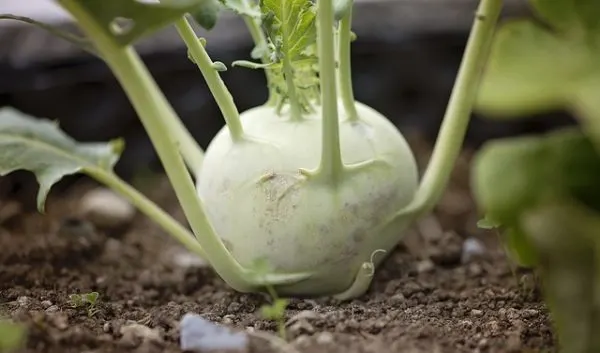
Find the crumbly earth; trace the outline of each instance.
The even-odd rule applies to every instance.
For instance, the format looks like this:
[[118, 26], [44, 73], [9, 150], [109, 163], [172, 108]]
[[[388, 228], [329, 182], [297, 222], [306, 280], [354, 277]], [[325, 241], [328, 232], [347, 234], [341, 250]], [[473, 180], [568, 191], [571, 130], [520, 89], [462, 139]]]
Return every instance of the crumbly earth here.
[[[261, 318], [259, 308], [270, 300], [259, 294], [239, 294], [230, 289], [206, 266], [185, 260], [183, 249], [149, 220], [139, 214], [128, 227], [116, 230], [95, 229], [76, 217], [81, 196], [92, 185], [85, 181], [70, 188], [67, 193], [54, 193], [48, 202], [46, 215], [28, 211], [14, 212], [6, 200], [0, 210], [0, 316], [8, 316], [26, 323], [28, 328], [28, 340], [22, 352], [90, 353], [121, 352], [180, 352], [178, 322], [186, 312], [197, 313], [212, 321], [237, 329], [267, 332], [269, 336], [252, 334], [250, 352], [349, 353], [553, 352], [555, 346], [548, 314], [530, 273], [515, 269], [506, 259], [495, 233], [476, 229], [477, 216], [468, 188], [468, 170], [471, 153], [466, 150], [456, 168], [451, 184], [433, 215], [416, 224], [378, 272], [370, 292], [357, 300], [342, 303], [329, 299], [292, 299], [286, 312], [288, 343], [284, 345], [273, 340], [277, 330], [277, 324]], [[183, 219], [169, 188], [163, 180], [160, 187], [152, 186], [151, 197], [179, 219]], [[479, 239], [485, 246], [486, 252], [468, 261], [461, 260], [463, 242], [470, 237]], [[100, 294], [96, 308], [73, 307], [68, 295], [96, 291]], [[156, 330], [157, 336], [140, 337], [120, 329], [133, 322]], [[422, 163], [428, 159], [429, 147], [412, 138], [412, 143]]]

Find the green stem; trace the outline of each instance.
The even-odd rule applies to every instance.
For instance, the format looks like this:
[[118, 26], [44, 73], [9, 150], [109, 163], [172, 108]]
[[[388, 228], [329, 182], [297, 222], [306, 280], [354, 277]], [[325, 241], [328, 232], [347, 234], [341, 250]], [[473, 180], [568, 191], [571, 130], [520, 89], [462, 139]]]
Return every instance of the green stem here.
[[94, 19], [73, 0], [65, 0], [60, 4], [76, 18], [79, 25], [93, 39], [98, 49], [125, 91], [147, 132], [164, 167], [166, 173], [173, 187], [184, 213], [208, 260], [219, 275], [229, 284], [238, 291], [247, 291], [253, 289], [244, 277], [245, 271], [231, 256], [213, 229], [204, 210], [202, 202], [198, 196], [193, 182], [180, 155], [177, 152], [176, 143], [171, 135], [163, 133], [168, 130], [165, 121], [172, 118], [170, 105], [143, 63], [132, 47], [120, 47], [105, 35]]
[[434, 207], [443, 193], [450, 178], [455, 163], [459, 155], [467, 128], [479, 85], [481, 75], [489, 53], [490, 45], [502, 7], [502, 0], [481, 0], [478, 8], [458, 74], [431, 158], [413, 202], [402, 213], [410, 210], [419, 213], [427, 213]]
[[128, 200], [133, 205], [148, 217], [162, 227], [164, 231], [173, 236], [188, 249], [202, 257], [207, 259], [207, 255], [192, 233], [191, 233], [171, 216], [137, 190], [121, 179], [116, 175], [100, 169], [88, 169], [87, 174], [110, 188]]
[[302, 119], [302, 112], [301, 108], [296, 91], [294, 80], [294, 74], [292, 66], [288, 58], [283, 58], [283, 67], [286, 85], [287, 85], [287, 93], [288, 99], [290, 106], [290, 119], [294, 121], [298, 121]]
[[[250, 16], [246, 15], [242, 15], [242, 16], [256, 47], [267, 47], [267, 41], [265, 36], [259, 25], [255, 19]], [[276, 90], [272, 87], [273, 81], [273, 76], [271, 72], [266, 68], [265, 73], [266, 79], [269, 92], [269, 96], [266, 105], [271, 106], [275, 106], [277, 103]], [[269, 63], [269, 58], [265, 53], [261, 58], [262, 63], [265, 64]]]
[[352, 84], [351, 61], [351, 35], [352, 13], [353, 7], [351, 4], [344, 17], [340, 20], [339, 29], [338, 53], [339, 67], [339, 75], [340, 95], [349, 121], [357, 121], [359, 117], [356, 108]]
[[336, 76], [333, 21], [334, 14], [332, 0], [318, 0], [318, 8], [317, 12], [319, 67], [320, 78], [322, 113], [322, 154], [319, 168], [317, 172], [324, 180], [335, 183], [338, 181], [344, 169], [341, 153], [339, 130], [339, 123], [337, 99], [336, 86]]
[[184, 16], [181, 19], [175, 22], [176, 29], [188, 48], [193, 59], [200, 70], [204, 78], [222, 113], [230, 132], [231, 137], [234, 142], [238, 142], [244, 138], [244, 131], [240, 119], [239, 112], [235, 104], [232, 96], [222, 80], [218, 72], [213, 66], [213, 62], [191, 26]]

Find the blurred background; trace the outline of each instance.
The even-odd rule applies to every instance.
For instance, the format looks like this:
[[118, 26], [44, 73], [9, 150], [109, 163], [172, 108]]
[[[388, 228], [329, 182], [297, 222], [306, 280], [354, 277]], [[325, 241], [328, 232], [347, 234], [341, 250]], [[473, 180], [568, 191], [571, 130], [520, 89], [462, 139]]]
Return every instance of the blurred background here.
[[[433, 143], [443, 116], [462, 55], [478, 0], [357, 0], [353, 27], [359, 38], [353, 45], [353, 78], [356, 98], [382, 112], [406, 135], [417, 133]], [[66, 42], [32, 26], [14, 21], [0, 21], [0, 106], [11, 106], [35, 116], [56, 119], [67, 133], [80, 141], [101, 141], [124, 136], [127, 146], [116, 172], [129, 179], [141, 169], [160, 167], [151, 145], [124, 93], [104, 63]], [[195, 65], [188, 60], [183, 43], [171, 27], [137, 44], [137, 49], [173, 106], [204, 148], [224, 123], [211, 95]], [[224, 12], [215, 28], [209, 32], [198, 29], [199, 35], [206, 37], [211, 58], [229, 64], [236, 59], [248, 59], [253, 45], [241, 19]], [[483, 120], [475, 115], [468, 132], [467, 145], [476, 147], [491, 138], [542, 131], [571, 122], [569, 115], [558, 112], [550, 115], [532, 117], [516, 122], [496, 122]], [[262, 71], [231, 67], [222, 77], [230, 89], [241, 111], [264, 102], [267, 94]], [[0, 0], [0, 12], [27, 16], [67, 29], [76, 30], [68, 15], [50, 0]], [[503, 19], [529, 15], [527, 0], [505, 0]], [[28, 177], [17, 173], [5, 189], [12, 190]]]

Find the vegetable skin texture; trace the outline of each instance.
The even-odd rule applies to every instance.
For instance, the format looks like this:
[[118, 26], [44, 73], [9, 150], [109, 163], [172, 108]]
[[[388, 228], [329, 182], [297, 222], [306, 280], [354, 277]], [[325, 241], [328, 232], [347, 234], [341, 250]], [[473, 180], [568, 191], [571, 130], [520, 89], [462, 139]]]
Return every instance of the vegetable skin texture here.
[[[389, 250], [395, 243], [383, 244], [382, 231], [389, 232], [385, 225], [391, 215], [410, 203], [418, 187], [418, 173], [416, 161], [404, 137], [386, 117], [364, 104], [356, 102], [359, 120], [350, 121], [340, 108], [340, 135], [343, 160], [346, 166], [364, 162], [360, 167], [347, 167], [339, 184], [329, 184], [306, 176], [299, 169], [316, 169], [320, 161], [322, 123], [320, 105], [313, 114], [307, 114], [299, 121], [290, 119], [288, 110], [277, 116], [274, 108], [266, 105], [253, 108], [240, 115], [247, 136], [243, 142], [233, 142], [226, 126], [217, 134], [206, 151], [204, 163], [197, 182], [198, 195], [211, 207], [207, 209], [208, 216], [215, 230], [235, 259], [244, 267], [252, 267], [255, 261], [266, 260], [276, 274], [310, 270], [315, 273], [311, 278], [292, 285], [278, 287], [277, 292], [283, 295], [310, 296], [332, 295], [345, 291], [353, 282], [362, 264], [369, 261], [372, 253], [378, 249]], [[404, 229], [393, 229], [398, 233]]]

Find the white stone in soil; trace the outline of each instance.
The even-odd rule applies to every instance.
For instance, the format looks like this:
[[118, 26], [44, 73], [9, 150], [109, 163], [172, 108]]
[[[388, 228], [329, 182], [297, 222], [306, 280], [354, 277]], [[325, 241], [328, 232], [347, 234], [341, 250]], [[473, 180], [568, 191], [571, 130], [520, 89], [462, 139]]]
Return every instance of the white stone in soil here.
[[96, 226], [109, 228], [121, 226], [131, 221], [135, 215], [136, 210], [129, 202], [113, 192], [109, 189], [103, 188], [99, 188], [88, 192], [82, 197], [80, 204], [80, 213]]
[[185, 351], [204, 352], [219, 351], [248, 352], [249, 348], [249, 339], [246, 333], [241, 331], [234, 332], [227, 328], [207, 320], [196, 314], [188, 313], [182, 317], [180, 324], [180, 343], [181, 349]]
[[468, 238], [463, 242], [462, 251], [461, 262], [465, 263], [469, 262], [472, 258], [483, 255], [486, 251], [485, 247], [482, 242], [475, 238]]

